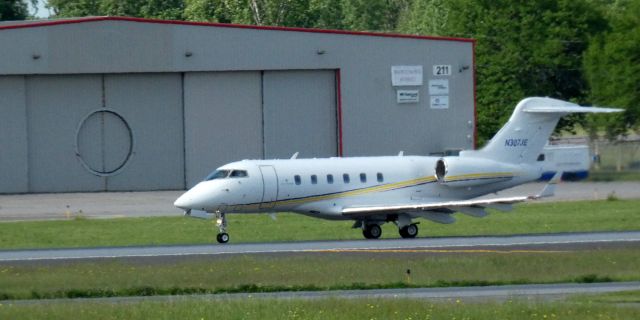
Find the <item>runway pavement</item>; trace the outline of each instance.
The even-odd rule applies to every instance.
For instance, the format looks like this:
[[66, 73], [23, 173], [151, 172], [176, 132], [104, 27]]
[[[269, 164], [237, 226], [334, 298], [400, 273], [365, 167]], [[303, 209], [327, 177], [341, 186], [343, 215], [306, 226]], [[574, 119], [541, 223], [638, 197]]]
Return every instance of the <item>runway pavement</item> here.
[[571, 283], [549, 284], [511, 285], [475, 287], [420, 288], [402, 289], [337, 290], [327, 291], [298, 291], [259, 293], [243, 293], [221, 294], [149, 296], [116, 297], [98, 298], [56, 299], [18, 300], [3, 301], [5, 305], [19, 304], [63, 303], [96, 302], [116, 303], [121, 302], [127, 303], [145, 301], [225, 300], [236, 299], [291, 299], [354, 298], [379, 298], [396, 299], [407, 298], [411, 299], [448, 300], [459, 299], [463, 301], [500, 301], [508, 299], [551, 300], [561, 299], [566, 296], [576, 294], [600, 294], [604, 293], [640, 290], [640, 282], [615, 282], [611, 283]]
[[[183, 213], [172, 205], [175, 199], [185, 191], [156, 191], [152, 192], [130, 192], [84, 193], [40, 194], [6, 195], [0, 195], [0, 221], [25, 220], [68, 219], [77, 216], [92, 218], [106, 218], [152, 216], [178, 216]], [[612, 194], [621, 199], [640, 199], [640, 182], [568, 182], [559, 184], [554, 197], [543, 199], [539, 201], [565, 201], [606, 199], [608, 195]], [[528, 195], [537, 194], [543, 187], [545, 183], [530, 183], [500, 192], [499, 196]]]
[[266, 243], [257, 243], [201, 245], [148, 246], [140, 247], [113, 247], [93, 248], [16, 250], [0, 251], [0, 262], [50, 260], [66, 260], [108, 258], [165, 257], [208, 255], [239, 254], [287, 253], [300, 252], [345, 252], [359, 250], [365, 252], [369, 251], [374, 252], [380, 250], [412, 250], [462, 248], [485, 250], [501, 246], [516, 246], [535, 245], [541, 247], [562, 244], [599, 244], [619, 242], [640, 242], [640, 230], [629, 232], [610, 232], [576, 233], [500, 236], [424, 238], [412, 239], [359, 240], [345, 241], [321, 241]]

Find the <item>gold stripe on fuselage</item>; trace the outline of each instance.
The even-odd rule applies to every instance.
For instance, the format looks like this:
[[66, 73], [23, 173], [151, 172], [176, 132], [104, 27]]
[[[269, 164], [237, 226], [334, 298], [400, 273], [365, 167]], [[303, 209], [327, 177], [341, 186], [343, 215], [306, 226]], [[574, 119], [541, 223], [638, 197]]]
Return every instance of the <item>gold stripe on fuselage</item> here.
[[460, 175], [451, 177], [447, 177], [445, 178], [445, 182], [453, 182], [462, 180], [475, 179], [501, 178], [510, 178], [514, 177], [514, 173], [510, 172], [498, 172], [496, 173], [477, 173]]
[[[244, 210], [259, 210], [261, 206], [273, 207], [276, 206], [294, 206], [312, 202], [364, 195], [377, 192], [382, 192], [397, 189], [416, 186], [422, 184], [434, 182], [437, 180], [435, 176], [428, 176], [394, 183], [381, 185], [360, 189], [350, 190], [329, 194], [307, 196], [307, 197], [285, 200], [278, 200], [274, 202], [268, 202], [236, 205], [231, 206], [238, 209], [241, 208]], [[506, 178], [514, 177], [513, 172], [498, 172], [496, 173], [488, 173], [468, 174], [450, 177], [448, 182], [466, 179]]]

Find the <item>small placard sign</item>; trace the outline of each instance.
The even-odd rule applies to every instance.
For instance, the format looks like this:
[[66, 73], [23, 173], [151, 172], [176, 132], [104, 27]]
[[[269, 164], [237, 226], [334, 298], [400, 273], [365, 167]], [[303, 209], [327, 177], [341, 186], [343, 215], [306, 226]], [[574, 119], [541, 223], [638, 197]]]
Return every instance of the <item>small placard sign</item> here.
[[416, 66], [391, 66], [392, 86], [421, 86], [423, 83], [423, 67], [420, 65]]
[[448, 109], [449, 107], [449, 96], [431, 96], [430, 99], [430, 105], [432, 109]]
[[434, 80], [429, 80], [429, 94], [432, 95], [448, 95], [449, 93], [449, 80], [447, 79], [432, 79]]
[[414, 103], [418, 103], [419, 101], [419, 90], [397, 90], [397, 103], [401, 104]]

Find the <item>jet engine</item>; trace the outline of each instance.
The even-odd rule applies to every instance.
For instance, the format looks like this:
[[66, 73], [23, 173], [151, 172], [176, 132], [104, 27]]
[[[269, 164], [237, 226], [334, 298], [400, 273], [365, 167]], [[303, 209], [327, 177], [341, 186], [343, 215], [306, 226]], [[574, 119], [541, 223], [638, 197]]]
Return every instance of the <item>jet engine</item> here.
[[444, 157], [437, 160], [435, 167], [435, 173], [438, 183], [452, 187], [466, 187], [475, 186], [505, 181], [513, 179], [517, 171], [517, 167], [509, 164], [500, 163], [492, 160], [486, 159], [454, 157]]

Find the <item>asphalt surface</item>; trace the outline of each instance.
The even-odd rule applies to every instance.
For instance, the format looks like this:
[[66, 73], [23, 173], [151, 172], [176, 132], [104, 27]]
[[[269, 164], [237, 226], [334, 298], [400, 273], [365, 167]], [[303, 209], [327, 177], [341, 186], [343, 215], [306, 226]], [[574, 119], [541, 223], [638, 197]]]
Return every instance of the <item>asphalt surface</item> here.
[[342, 290], [328, 291], [307, 291], [258, 293], [210, 294], [171, 296], [146, 296], [95, 298], [60, 299], [18, 300], [2, 301], [6, 305], [17, 304], [104, 302], [109, 303], [151, 301], [180, 301], [197, 299], [203, 300], [258, 299], [311, 299], [334, 298], [377, 298], [398, 299], [402, 298], [417, 299], [440, 300], [483, 301], [501, 301], [509, 299], [548, 300], [557, 300], [573, 294], [598, 294], [616, 292], [640, 290], [640, 282], [614, 282], [612, 283], [588, 283], [580, 284], [574, 283], [552, 284], [512, 285], [476, 287], [421, 288], [403, 289]]
[[[130, 192], [84, 193], [40, 194], [6, 195], [0, 195], [0, 220], [6, 221], [25, 220], [67, 219], [79, 216], [91, 218], [107, 218], [153, 216], [179, 216], [183, 213], [172, 204], [184, 191], [155, 191], [153, 192]], [[568, 201], [605, 199], [612, 194], [621, 199], [640, 199], [640, 182], [576, 182], [574, 183], [561, 183], [556, 190], [556, 196], [538, 201]], [[531, 183], [500, 192], [499, 196], [532, 195], [537, 194], [544, 187], [544, 183]]]
[[374, 252], [384, 250], [409, 250], [413, 251], [431, 249], [463, 248], [481, 250], [489, 250], [499, 246], [516, 246], [535, 245], [543, 247], [564, 244], [603, 244], [617, 242], [624, 242], [631, 243], [640, 242], [640, 231], [623, 232], [568, 233], [506, 236], [458, 237], [370, 240], [332, 241], [284, 242], [280, 243], [245, 243], [237, 244], [150, 246], [136, 247], [110, 247], [90, 248], [14, 250], [0, 251], [0, 262], [22, 261], [57, 260], [68, 260], [108, 258], [166, 257], [233, 254], [251, 254], [317, 252], [323, 253], [336, 252], [351, 252], [357, 250], [364, 252]]

